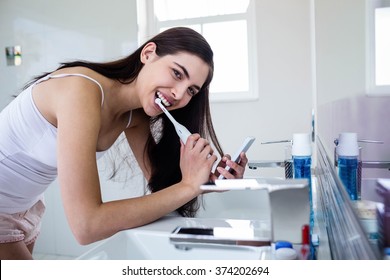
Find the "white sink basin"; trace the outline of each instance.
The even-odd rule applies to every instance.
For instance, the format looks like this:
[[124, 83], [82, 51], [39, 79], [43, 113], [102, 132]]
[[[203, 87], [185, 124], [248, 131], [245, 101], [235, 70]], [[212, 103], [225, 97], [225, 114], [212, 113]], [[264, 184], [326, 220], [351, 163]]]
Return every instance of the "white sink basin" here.
[[[168, 217], [149, 225], [135, 229], [123, 231], [108, 239], [78, 258], [83, 259], [124, 260], [128, 259], [139, 260], [147, 259], [160, 260], [171, 260], [200, 259], [204, 260], [219, 259], [261, 259], [263, 255], [270, 251], [270, 247], [266, 246], [262, 247], [225, 245], [201, 247], [194, 247], [183, 249], [177, 248], [170, 241], [169, 237], [174, 228], [178, 226], [199, 226], [203, 227], [220, 226], [229, 226], [236, 222], [241, 223], [251, 223], [266, 228], [268, 225], [259, 224], [259, 221], [245, 221], [202, 219], [189, 219], [178, 217]], [[269, 235], [268, 231], [264, 229], [264, 235]]]

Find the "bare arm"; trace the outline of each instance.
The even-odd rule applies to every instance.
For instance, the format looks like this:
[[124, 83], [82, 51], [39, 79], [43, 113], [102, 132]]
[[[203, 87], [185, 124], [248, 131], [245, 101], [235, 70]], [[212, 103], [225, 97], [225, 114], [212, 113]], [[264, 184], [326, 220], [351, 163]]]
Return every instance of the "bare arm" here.
[[196, 135], [191, 136], [188, 140], [191, 144], [181, 147], [181, 167], [183, 175], [183, 180], [175, 185], [153, 194], [141, 197], [103, 203], [102, 201], [96, 159], [96, 147], [99, 135], [101, 111], [99, 94], [80, 94], [79, 89], [70, 87], [57, 102], [56, 113], [58, 128], [58, 171], [62, 197], [67, 219], [76, 238], [81, 244], [86, 244], [109, 237], [121, 230], [140, 226], [153, 221], [173, 211], [200, 194], [199, 185], [207, 180], [212, 166], [217, 156], [207, 157], [211, 150], [210, 146]]

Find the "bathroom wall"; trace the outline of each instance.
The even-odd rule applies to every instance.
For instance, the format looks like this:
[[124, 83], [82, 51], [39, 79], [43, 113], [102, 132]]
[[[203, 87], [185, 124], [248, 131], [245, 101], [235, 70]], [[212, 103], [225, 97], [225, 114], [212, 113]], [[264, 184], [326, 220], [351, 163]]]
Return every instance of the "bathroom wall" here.
[[[215, 128], [225, 152], [233, 153], [248, 134], [258, 138], [248, 153], [249, 159], [270, 160], [279, 160], [284, 158], [283, 145], [260, 145], [262, 141], [290, 139], [295, 132], [310, 132], [313, 101], [311, 34], [310, 0], [256, 0], [256, 25], [258, 52], [258, 79], [259, 99], [254, 101], [212, 103], [211, 107]], [[82, 1], [58, 1], [38, 0], [34, 1], [22, 0], [16, 2], [9, 0], [1, 0], [0, 8], [0, 108], [4, 107], [23, 84], [34, 75], [55, 68], [60, 61], [76, 59], [107, 60], [121, 56], [136, 48], [137, 38], [136, 0], [113, 0], [108, 2]], [[42, 233], [36, 244], [36, 252], [76, 256], [93, 246], [80, 246], [74, 239], [67, 224], [61, 203], [58, 184], [55, 182], [46, 193], [47, 210], [43, 223]], [[101, 177], [104, 200], [108, 200], [143, 194], [143, 182], [139, 175], [139, 169], [134, 166], [134, 181], [124, 183], [107, 181], [105, 171]], [[4, 47], [21, 44], [23, 62], [21, 66], [6, 66]], [[247, 176], [283, 176], [283, 170], [273, 169], [271, 170], [247, 170]], [[110, 159], [99, 161], [99, 167], [103, 172], [109, 164]], [[140, 187], [134, 189], [128, 185]]]
[[[382, 140], [385, 144], [361, 144], [362, 150], [362, 160], [371, 161], [390, 161], [390, 135], [388, 121], [390, 117], [390, 96], [366, 96], [366, 72], [367, 68], [366, 61], [366, 8], [367, 0], [315, 0], [316, 38], [316, 70], [318, 113], [318, 133], [323, 141], [331, 158], [333, 157], [334, 140], [340, 132], [357, 132], [359, 139]], [[383, 169], [363, 169], [362, 174], [363, 178], [390, 177], [390, 171]]]
[[[129, 53], [138, 47], [137, 30], [136, 0], [117, 0], [98, 2], [90, 0], [80, 1], [73, 0], [61, 1], [36, 0], [32, 1], [26, 0], [15, 1], [9, 0], [0, 0], [0, 110], [4, 107], [27, 81], [36, 75], [56, 68], [59, 62], [77, 59], [104, 61], [118, 58]], [[54, 182], [48, 189], [45, 194], [47, 210], [43, 220], [42, 233], [35, 246], [35, 252], [41, 254], [55, 254], [77, 256], [96, 245], [82, 246], [78, 244], [71, 233], [63, 210], [58, 183]], [[98, 162], [101, 173], [102, 192], [104, 201], [143, 194], [144, 183], [137, 166], [127, 172], [123, 172], [117, 182], [108, 181], [109, 169], [112, 157], [108, 154]], [[5, 47], [18, 45], [22, 46], [22, 64], [18, 66], [7, 66], [5, 55]], [[125, 177], [130, 177], [135, 188], [129, 188], [124, 182]]]
[[[44, 71], [48, 71], [57, 67], [59, 62], [78, 58], [94, 60], [107, 60], [120, 57], [137, 46], [136, 0], [125, 1], [121, 0], [115, 0], [97, 5], [94, 1], [89, 0], [80, 2], [75, 0], [63, 1], [57, 1], [37, 0], [33, 1], [23, 0], [17, 2], [10, 0], [1, 0], [0, 5], [0, 41], [1, 45], [0, 56], [0, 108], [4, 107], [9, 100], [11, 95], [17, 93], [18, 89], [33, 76]], [[22, 49], [22, 66], [7, 66], [5, 60], [5, 46], [21, 45]]]

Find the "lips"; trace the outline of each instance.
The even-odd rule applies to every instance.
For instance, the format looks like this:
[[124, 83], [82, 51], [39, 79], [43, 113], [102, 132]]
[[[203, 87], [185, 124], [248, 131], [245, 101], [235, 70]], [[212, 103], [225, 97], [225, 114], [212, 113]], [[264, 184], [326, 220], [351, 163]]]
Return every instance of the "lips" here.
[[156, 96], [160, 99], [161, 99], [163, 105], [166, 107], [172, 106], [172, 105], [160, 92], [156, 92]]

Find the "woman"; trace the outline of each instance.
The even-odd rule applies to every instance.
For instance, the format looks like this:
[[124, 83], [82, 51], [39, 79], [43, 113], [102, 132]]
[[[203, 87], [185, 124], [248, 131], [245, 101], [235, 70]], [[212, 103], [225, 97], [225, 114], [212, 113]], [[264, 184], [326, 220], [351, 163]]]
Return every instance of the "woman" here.
[[[31, 259], [33, 246], [39, 232], [40, 220], [44, 210], [42, 194], [51, 182], [58, 176], [65, 213], [73, 233], [80, 244], [88, 244], [111, 236], [119, 231], [147, 224], [175, 210], [184, 216], [194, 216], [197, 209], [197, 198], [202, 192], [198, 186], [216, 178], [216, 174], [211, 174], [212, 166], [217, 159], [212, 146], [222, 155], [221, 149], [215, 135], [210, 117], [208, 95], [213, 73], [213, 54], [211, 48], [201, 35], [188, 28], [174, 28], [159, 34], [144, 44], [130, 56], [110, 63], [94, 63], [79, 61], [64, 64], [53, 72], [42, 75], [27, 85], [22, 93], [0, 113], [0, 259]], [[123, 131], [147, 181], [152, 194], [142, 197], [102, 203], [96, 160], [115, 142]], [[236, 164], [225, 156], [216, 170], [227, 178], [242, 178], [247, 160], [243, 152], [240, 163]], [[172, 125], [155, 102], [158, 97], [176, 119], [194, 133], [188, 139], [186, 143], [181, 143]], [[230, 173], [224, 169], [226, 164], [234, 171]]]

